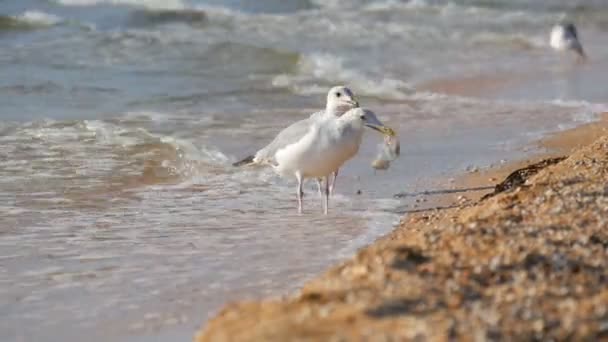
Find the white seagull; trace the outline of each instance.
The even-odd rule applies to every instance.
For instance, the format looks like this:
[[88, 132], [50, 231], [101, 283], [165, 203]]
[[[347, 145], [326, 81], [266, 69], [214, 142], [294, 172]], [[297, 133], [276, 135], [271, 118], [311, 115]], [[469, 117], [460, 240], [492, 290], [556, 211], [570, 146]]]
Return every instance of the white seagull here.
[[[312, 114], [307, 118], [296, 122], [284, 129], [266, 146], [255, 153], [255, 155], [249, 156], [232, 165], [237, 166], [253, 164], [272, 164], [273, 159], [277, 151], [292, 143], [306, 134], [313, 123], [327, 117], [338, 117], [353, 108], [359, 107], [359, 105], [350, 89], [345, 86], [335, 86], [328, 91], [325, 109]], [[333, 180], [330, 186], [330, 193], [333, 192], [338, 172], [336, 168], [333, 174]], [[321, 187], [322, 187], [321, 180], [317, 179], [320, 194], [322, 192]]]
[[325, 179], [324, 202], [323, 209], [325, 214], [328, 214], [329, 190], [329, 175], [337, 170], [358, 152], [365, 126], [372, 128], [388, 136], [394, 136], [395, 132], [381, 123], [372, 111], [359, 108], [354, 108], [339, 117], [331, 116], [326, 116], [312, 123], [307, 132], [302, 136], [290, 139], [291, 142], [276, 150], [271, 164], [276, 172], [283, 177], [295, 176], [298, 182], [297, 191], [298, 213], [302, 213], [302, 187], [304, 179], [308, 178]]
[[558, 51], [564, 51], [571, 50], [575, 52], [580, 58], [585, 59], [586, 57], [585, 53], [579, 40], [577, 30], [574, 24], [567, 22], [563, 22], [555, 25], [552, 29], [550, 37], [550, 46], [554, 49]]

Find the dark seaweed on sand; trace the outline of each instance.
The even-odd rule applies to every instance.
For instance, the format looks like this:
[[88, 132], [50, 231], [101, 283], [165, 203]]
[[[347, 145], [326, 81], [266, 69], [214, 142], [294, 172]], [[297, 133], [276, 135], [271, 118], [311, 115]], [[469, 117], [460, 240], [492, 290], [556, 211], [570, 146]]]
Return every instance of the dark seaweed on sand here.
[[503, 192], [510, 191], [524, 184], [528, 179], [541, 170], [547, 167], [558, 163], [566, 159], [568, 157], [563, 156], [559, 157], [545, 159], [537, 163], [529, 165], [523, 168], [517, 169], [507, 176], [504, 181], [496, 185], [493, 192], [486, 195], [481, 198], [482, 201]]

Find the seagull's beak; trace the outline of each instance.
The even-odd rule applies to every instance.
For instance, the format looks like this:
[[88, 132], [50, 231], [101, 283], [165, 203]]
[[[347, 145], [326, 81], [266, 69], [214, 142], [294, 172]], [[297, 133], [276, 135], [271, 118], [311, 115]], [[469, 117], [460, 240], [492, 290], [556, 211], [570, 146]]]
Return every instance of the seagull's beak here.
[[380, 132], [385, 135], [391, 137], [395, 136], [396, 134], [394, 131], [394, 130], [389, 127], [385, 126], [378, 126], [370, 124], [366, 124], [366, 126], [370, 128]]
[[359, 103], [355, 100], [352, 98], [342, 98], [338, 103], [336, 107], [336, 109], [337, 109], [343, 113], [355, 108], [359, 108]]
[[347, 105], [348, 107], [353, 108], [357, 108], [359, 107], [359, 103], [355, 100], [351, 98], [352, 99], [345, 99], [341, 102]]
[[385, 135], [391, 137], [395, 136], [396, 134], [394, 130], [386, 126], [382, 123], [376, 118], [371, 116], [366, 116], [365, 120], [364, 125], [370, 128], [380, 132]]

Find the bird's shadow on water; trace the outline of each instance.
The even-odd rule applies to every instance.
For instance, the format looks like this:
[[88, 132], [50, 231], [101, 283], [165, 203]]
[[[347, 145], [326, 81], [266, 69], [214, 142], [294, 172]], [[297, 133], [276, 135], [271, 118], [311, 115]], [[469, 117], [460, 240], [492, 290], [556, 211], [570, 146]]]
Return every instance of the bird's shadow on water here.
[[433, 211], [445, 210], [459, 207], [459, 205], [455, 204], [451, 205], [443, 206], [427, 207], [429, 208], [422, 208], [406, 209], [398, 208], [394, 211], [393, 212], [397, 214], [411, 214], [424, 212]]
[[414, 197], [426, 195], [438, 195], [458, 193], [489, 190], [492, 190], [496, 187], [493, 185], [491, 186], [484, 186], [464, 188], [452, 189], [447, 189], [427, 190], [416, 192], [403, 192], [392, 195], [396, 198], [401, 198]]
[[[403, 198], [434, 195], [441, 195], [472, 192], [491, 190], [495, 190], [495, 186], [478, 186], [480, 187], [475, 187], [452, 189], [447, 189], [427, 190], [416, 192], [402, 192], [394, 195], [395, 198], [401, 199]], [[458, 204], [450, 204], [452, 205], [434, 206], [434, 207], [406, 209], [407, 205], [396, 209], [395, 212], [399, 214], [408, 214], [439, 210], [443, 210], [455, 208], [459, 206]]]

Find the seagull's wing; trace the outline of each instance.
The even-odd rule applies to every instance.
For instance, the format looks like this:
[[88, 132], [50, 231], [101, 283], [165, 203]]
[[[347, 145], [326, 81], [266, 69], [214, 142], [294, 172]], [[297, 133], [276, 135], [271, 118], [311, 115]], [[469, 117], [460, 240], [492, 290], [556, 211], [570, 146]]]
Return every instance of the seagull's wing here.
[[309, 130], [312, 124], [318, 120], [324, 112], [322, 111], [311, 114], [310, 117], [296, 122], [281, 131], [270, 144], [258, 151], [253, 159], [253, 162], [258, 163], [271, 163], [277, 151], [300, 140]]

